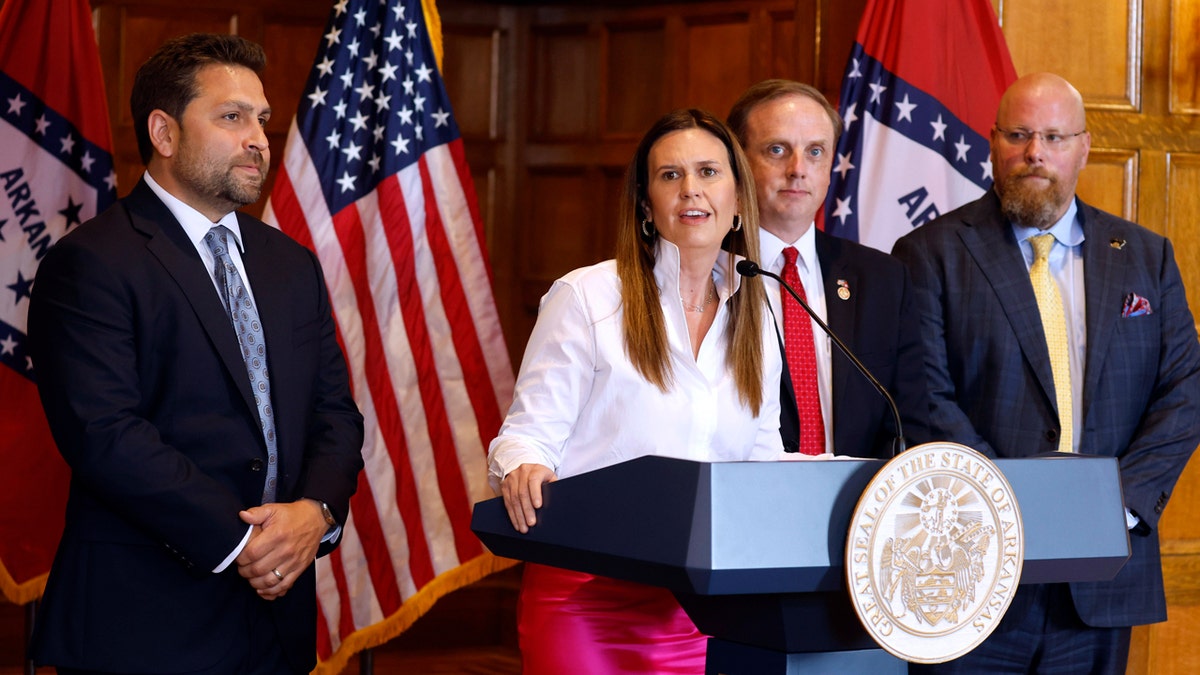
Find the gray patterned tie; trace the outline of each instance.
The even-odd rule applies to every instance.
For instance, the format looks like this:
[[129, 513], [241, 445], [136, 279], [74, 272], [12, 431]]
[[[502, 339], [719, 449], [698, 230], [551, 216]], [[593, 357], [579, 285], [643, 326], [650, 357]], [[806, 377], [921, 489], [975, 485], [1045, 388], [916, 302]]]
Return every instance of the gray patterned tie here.
[[268, 453], [267, 475], [262, 498], [263, 504], [275, 501], [278, 461], [274, 419], [271, 403], [267, 358], [263, 333], [258, 314], [242, 280], [228, 253], [228, 229], [222, 225], [216, 225], [205, 236], [205, 242], [214, 257], [214, 274], [222, 301], [232, 320], [250, 381]]

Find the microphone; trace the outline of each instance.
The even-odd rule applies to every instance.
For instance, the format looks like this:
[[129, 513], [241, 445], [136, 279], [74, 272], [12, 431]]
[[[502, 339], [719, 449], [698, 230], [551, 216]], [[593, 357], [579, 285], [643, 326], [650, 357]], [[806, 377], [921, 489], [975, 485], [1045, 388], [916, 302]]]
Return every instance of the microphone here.
[[796, 291], [779, 276], [762, 268], [756, 263], [750, 260], [743, 259], [736, 264], [736, 271], [741, 275], [749, 278], [761, 275], [774, 279], [791, 295], [855, 367], [885, 399], [892, 413], [897, 432], [893, 442], [893, 457], [901, 453], [906, 449], [898, 407], [887, 390], [852, 352], [849, 348], [828, 326], [799, 295]]

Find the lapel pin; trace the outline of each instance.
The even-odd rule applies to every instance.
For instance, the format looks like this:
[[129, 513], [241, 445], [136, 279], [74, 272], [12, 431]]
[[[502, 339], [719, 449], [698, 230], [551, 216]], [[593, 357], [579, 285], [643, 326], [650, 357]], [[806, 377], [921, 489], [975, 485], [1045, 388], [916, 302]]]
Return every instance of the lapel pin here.
[[1110, 246], [1114, 249], [1121, 250], [1125, 247], [1126, 243], [1125, 239], [1118, 238], [1114, 238], [1110, 240]]
[[839, 298], [844, 301], [849, 299], [851, 294], [846, 280], [842, 279], [838, 279], [837, 282], [838, 289], [837, 293]]

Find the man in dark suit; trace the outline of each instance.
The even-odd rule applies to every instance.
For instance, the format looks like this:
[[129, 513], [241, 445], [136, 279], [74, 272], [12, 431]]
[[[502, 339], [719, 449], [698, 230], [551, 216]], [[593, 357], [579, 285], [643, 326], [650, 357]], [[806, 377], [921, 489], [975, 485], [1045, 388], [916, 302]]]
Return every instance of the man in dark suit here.
[[898, 241], [893, 252], [910, 266], [928, 349], [927, 375], [934, 403], [931, 425], [934, 434], [972, 447], [992, 457], [1021, 457], [1056, 451], [1118, 457], [1130, 534], [1131, 558], [1111, 582], [1022, 586], [992, 637], [965, 657], [927, 670], [938, 672], [1055, 672], [1124, 673], [1132, 626], [1167, 619], [1156, 527], [1174, 485], [1200, 440], [1200, 346], [1170, 242], [1153, 232], [1084, 204], [1073, 195], [1091, 146], [1081, 96], [1066, 80], [1043, 72], [1021, 78], [1004, 94], [990, 138], [995, 185], [985, 196], [922, 227]]
[[[754, 175], [761, 227], [761, 267], [786, 277], [786, 248], [796, 249], [794, 266], [810, 305], [891, 393], [900, 410], [904, 434], [910, 443], [925, 442], [928, 399], [922, 376], [922, 343], [911, 307], [912, 297], [905, 267], [889, 255], [822, 232], [813, 225], [816, 214], [824, 201], [830, 180], [833, 154], [842, 130], [842, 119], [819, 91], [809, 85], [775, 78], [751, 86], [734, 105], [727, 120], [746, 151]], [[891, 458], [897, 429], [886, 401], [813, 322], [811, 328], [817, 373], [801, 377], [788, 358], [781, 384], [781, 428], [785, 449], [861, 457]], [[769, 299], [783, 339], [787, 305], [802, 312], [792, 297], [781, 295], [778, 282], [765, 278]], [[819, 398], [821, 419], [813, 419], [817, 439], [804, 435], [797, 406], [797, 391], [803, 401], [805, 388], [811, 401]]]
[[278, 231], [234, 209], [258, 200], [270, 159], [263, 126], [270, 113], [258, 75], [266, 62], [259, 46], [234, 36], [194, 35], [169, 41], [138, 71], [131, 94], [132, 113], [146, 174], [127, 197], [56, 243], [40, 266], [28, 316], [40, 394], [56, 442], [72, 471], [66, 522], [35, 629], [34, 659], [66, 673], [308, 673], [316, 663], [315, 558], [335, 546], [361, 468], [362, 418], [351, 397], [322, 271], [315, 256]]

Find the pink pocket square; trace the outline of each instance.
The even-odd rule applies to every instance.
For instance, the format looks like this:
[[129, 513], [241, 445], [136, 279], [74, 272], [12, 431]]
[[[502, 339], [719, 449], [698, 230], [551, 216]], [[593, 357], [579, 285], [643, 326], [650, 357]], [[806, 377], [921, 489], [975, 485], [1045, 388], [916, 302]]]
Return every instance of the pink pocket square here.
[[1125, 298], [1121, 316], [1127, 318], [1152, 314], [1152, 309], [1147, 299], [1135, 293], [1129, 293]]

